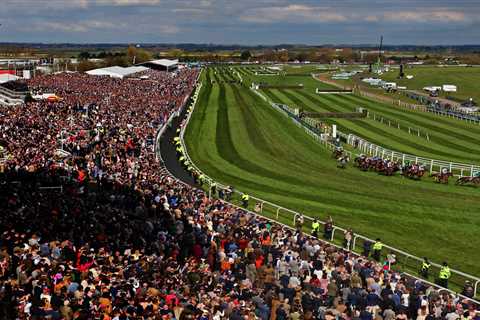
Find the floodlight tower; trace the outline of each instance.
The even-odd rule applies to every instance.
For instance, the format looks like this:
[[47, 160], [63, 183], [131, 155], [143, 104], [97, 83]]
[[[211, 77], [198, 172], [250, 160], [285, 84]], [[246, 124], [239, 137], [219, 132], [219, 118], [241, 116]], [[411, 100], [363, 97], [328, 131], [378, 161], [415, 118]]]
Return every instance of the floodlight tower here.
[[380, 73], [381, 67], [381, 55], [383, 44], [383, 34], [380, 39], [380, 43], [378, 52], [377, 65], [377, 73]]

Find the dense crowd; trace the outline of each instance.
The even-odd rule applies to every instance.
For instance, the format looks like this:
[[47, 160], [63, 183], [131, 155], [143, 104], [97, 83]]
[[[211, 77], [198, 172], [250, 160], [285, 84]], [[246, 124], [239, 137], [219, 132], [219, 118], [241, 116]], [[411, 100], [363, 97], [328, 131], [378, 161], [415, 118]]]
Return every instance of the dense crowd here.
[[[35, 90], [56, 93], [62, 101], [29, 103], [24, 109], [2, 110], [1, 141], [9, 155], [2, 165], [0, 180], [0, 285], [0, 319], [201, 319], [248, 319], [277, 320], [318, 319], [333, 320], [480, 319], [474, 304], [401, 275], [381, 264], [313, 238], [297, 230], [289, 229], [219, 200], [209, 199], [205, 193], [161, 174], [153, 150], [155, 134], [167, 117], [178, 109], [193, 88], [197, 71], [183, 70], [174, 75], [149, 71], [149, 80], [117, 80], [74, 74], [64, 74], [34, 79], [30, 84]], [[58, 153], [59, 141], [64, 150]]]
[[24, 108], [1, 109], [0, 133], [2, 137], [5, 156], [8, 160], [3, 164], [8, 169], [23, 169], [32, 172], [40, 168], [61, 166], [70, 168], [80, 180], [90, 178], [102, 181], [107, 180], [122, 184], [130, 184], [142, 189], [142, 183], [148, 180], [155, 181], [159, 170], [153, 152], [156, 131], [172, 112], [178, 110], [190, 93], [198, 71], [185, 69], [174, 74], [163, 72], [148, 71], [148, 80], [129, 79], [124, 80], [73, 73], [64, 73], [53, 76], [38, 77], [29, 81], [30, 88], [36, 93], [54, 93], [59, 99], [48, 99], [30, 103]]

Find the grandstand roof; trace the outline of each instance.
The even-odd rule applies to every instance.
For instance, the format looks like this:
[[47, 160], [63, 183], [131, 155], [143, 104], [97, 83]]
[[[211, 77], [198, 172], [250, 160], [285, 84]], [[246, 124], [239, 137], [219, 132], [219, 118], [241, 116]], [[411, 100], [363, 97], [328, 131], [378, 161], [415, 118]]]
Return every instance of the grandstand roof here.
[[145, 63], [158, 65], [160, 66], [167, 67], [169, 68], [178, 64], [178, 59], [174, 60], [166, 59], [160, 59], [156, 60], [152, 60]]
[[100, 68], [87, 71], [86, 73], [92, 75], [104, 76], [108, 76], [116, 78], [123, 78], [133, 74], [147, 70], [148, 70], [148, 68], [141, 66], [124, 67], [116, 66], [111, 66], [113, 67]]
[[0, 84], [21, 79], [21, 78], [15, 75], [7, 74], [0, 74]]

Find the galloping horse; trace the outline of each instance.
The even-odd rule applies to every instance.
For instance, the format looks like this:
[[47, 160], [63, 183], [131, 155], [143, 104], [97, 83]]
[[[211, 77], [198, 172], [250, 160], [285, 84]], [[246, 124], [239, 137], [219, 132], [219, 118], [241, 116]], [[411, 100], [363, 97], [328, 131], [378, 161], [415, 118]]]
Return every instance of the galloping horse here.
[[396, 172], [400, 170], [400, 167], [397, 162], [393, 162], [389, 165], [387, 165], [384, 171], [384, 174], [387, 176], [391, 176]]
[[339, 149], [335, 149], [332, 154], [332, 157], [336, 159], [338, 159], [342, 157], [343, 155], [343, 150]]
[[435, 181], [438, 183], [448, 184], [449, 177], [453, 176], [454, 175], [450, 172], [442, 173], [443, 172], [439, 172], [437, 173], [433, 173], [429, 176], [434, 177]]
[[425, 168], [422, 166], [414, 165], [410, 165], [403, 168], [403, 172], [402, 175], [409, 178], [417, 180], [421, 179], [425, 173]]
[[378, 161], [376, 164], [375, 170], [380, 173], [382, 173], [387, 176], [391, 176], [396, 172], [400, 170], [400, 168], [397, 162], [388, 160], [386, 161]]
[[373, 170], [379, 173], [383, 173], [387, 176], [392, 176], [396, 171], [401, 170], [399, 166], [396, 162], [388, 160], [384, 160], [380, 158], [376, 157], [371, 158], [363, 156], [359, 156], [354, 159], [355, 163], [355, 166], [359, 167], [363, 171]]
[[457, 185], [464, 185], [470, 183], [474, 185], [480, 185], [480, 177], [476, 176], [466, 176], [456, 179], [458, 180], [454, 183]]
[[345, 169], [350, 160], [349, 156], [347, 155], [338, 158], [337, 167], [343, 169]]
[[368, 158], [367, 158], [363, 156], [359, 156], [354, 159], [355, 165], [363, 171], [367, 171], [369, 167]]

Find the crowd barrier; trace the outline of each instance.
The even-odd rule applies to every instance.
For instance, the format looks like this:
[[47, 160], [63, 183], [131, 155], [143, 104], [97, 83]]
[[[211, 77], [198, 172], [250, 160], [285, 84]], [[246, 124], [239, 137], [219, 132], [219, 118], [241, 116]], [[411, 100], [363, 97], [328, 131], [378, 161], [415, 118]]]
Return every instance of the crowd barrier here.
[[[274, 222], [286, 225], [295, 225], [296, 219], [301, 216], [308, 222], [312, 222], [316, 219], [320, 224], [325, 225], [325, 221], [307, 215], [278, 205], [263, 199], [249, 195], [250, 198], [256, 202], [255, 207], [259, 206], [255, 212], [267, 217], [275, 217]], [[382, 252], [382, 257], [388, 253], [392, 253], [396, 255], [396, 264], [392, 265], [392, 269], [396, 269], [404, 274], [434, 286], [439, 289], [458, 294], [456, 291], [444, 288], [426, 279], [422, 279], [412, 274], [418, 272], [422, 266], [423, 259], [396, 248], [389, 245], [384, 245]], [[285, 109], [278, 105], [269, 101], [265, 96], [256, 90], [250, 89], [256, 94], [290, 119], [298, 126], [302, 128], [317, 141], [329, 149], [335, 148], [335, 146], [313, 130], [312, 126], [306, 123], [292, 112], [292, 110]], [[201, 171], [192, 160], [188, 153], [187, 147], [184, 140], [185, 130], [192, 116], [196, 103], [196, 98], [192, 105], [192, 111], [188, 113], [185, 123], [181, 129], [180, 134], [180, 139], [182, 146], [185, 151], [185, 156], [197, 172], [201, 173], [205, 176], [204, 180], [210, 197], [213, 184], [218, 188], [226, 189], [228, 186], [216, 181]], [[480, 278], [460, 271], [455, 269], [451, 269], [452, 274], [449, 283], [457, 288], [462, 288], [466, 280], [471, 281], [474, 285], [475, 295], [479, 295]], [[361, 251], [365, 242], [369, 242], [373, 244], [375, 240], [359, 234], [354, 234], [351, 246], [347, 249], [357, 253]], [[330, 239], [324, 239], [340, 248], [343, 241], [343, 237], [347, 229], [334, 225]], [[232, 204], [241, 202], [242, 191], [234, 190], [234, 195], [228, 202]], [[432, 262], [431, 265], [431, 274], [437, 275], [442, 265]], [[307, 225], [304, 225], [304, 231], [308, 232], [312, 229]], [[469, 299], [476, 303], [480, 303], [480, 301], [475, 299]]]

